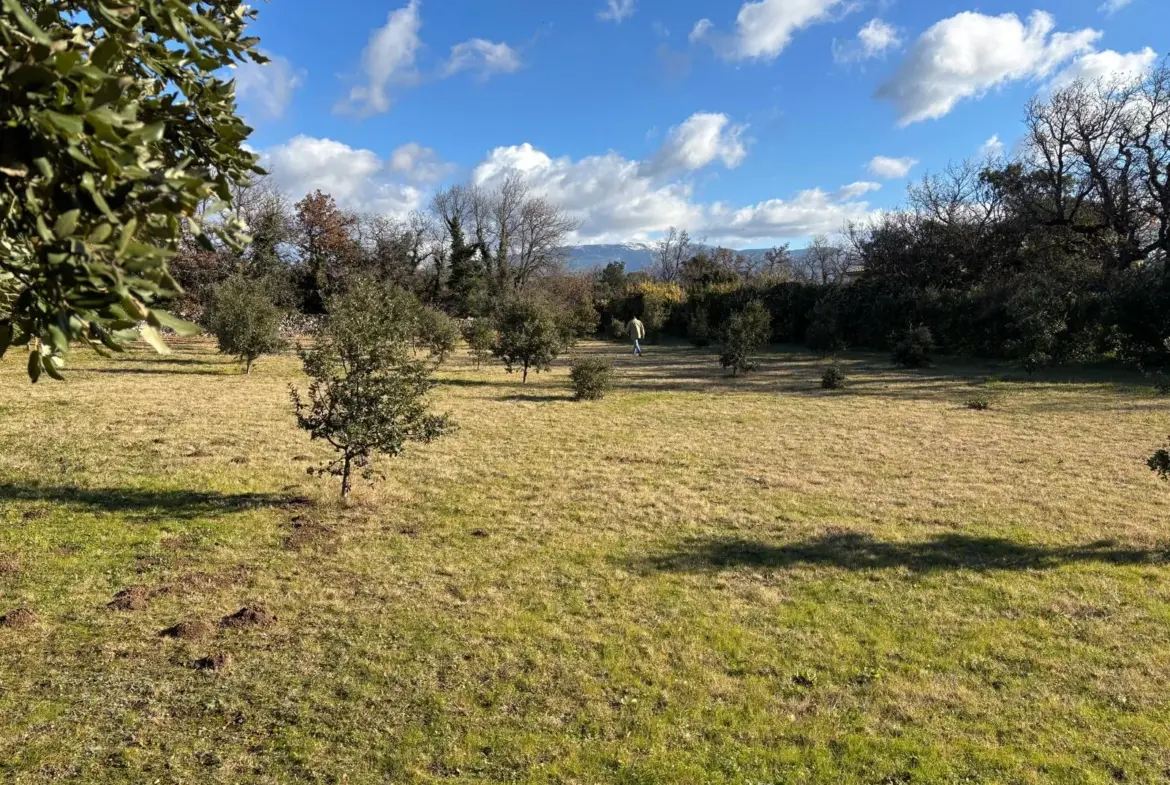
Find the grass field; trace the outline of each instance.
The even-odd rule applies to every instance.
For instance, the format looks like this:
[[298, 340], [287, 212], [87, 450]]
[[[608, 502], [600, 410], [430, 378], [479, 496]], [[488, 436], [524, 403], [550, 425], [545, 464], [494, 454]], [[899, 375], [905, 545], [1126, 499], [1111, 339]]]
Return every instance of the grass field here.
[[[524, 385], [495, 366], [478, 372], [460, 357], [444, 368], [435, 401], [461, 424], [459, 433], [383, 466], [387, 479], [355, 490], [356, 504], [338, 507], [336, 483], [305, 475], [325, 454], [294, 427], [286, 388], [300, 378], [294, 357], [264, 358], [250, 376], [196, 341], [163, 358], [142, 352], [112, 362], [77, 354], [66, 382], [28, 385], [19, 354], [0, 362], [0, 614], [0, 781], [15, 783], [437, 783], [1170, 783], [1170, 491], [1143, 464], [1170, 430], [1170, 403], [1124, 378], [1027, 377], [987, 368], [945, 365], [930, 372], [893, 371], [881, 356], [848, 356], [849, 389], [821, 392], [819, 358], [777, 351], [749, 378], [726, 380], [708, 352], [661, 346], [637, 363], [615, 345], [587, 345], [579, 351], [616, 355], [619, 389], [596, 405], [570, 401], [564, 364]], [[967, 411], [963, 400], [989, 390], [996, 401], [990, 412]], [[220, 624], [244, 606], [260, 612]]]

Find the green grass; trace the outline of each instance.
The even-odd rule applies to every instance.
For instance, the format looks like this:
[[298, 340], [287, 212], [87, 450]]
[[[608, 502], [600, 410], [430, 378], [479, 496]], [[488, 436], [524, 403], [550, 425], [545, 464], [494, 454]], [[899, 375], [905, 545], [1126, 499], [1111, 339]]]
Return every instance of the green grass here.
[[[437, 783], [1144, 783], [1170, 780], [1170, 491], [1143, 464], [1170, 429], [1170, 404], [1128, 378], [1095, 373], [1028, 377], [998, 368], [954, 365], [918, 372], [891, 370], [880, 356], [846, 356], [847, 389], [819, 390], [823, 361], [801, 353], [773, 353], [753, 376], [727, 380], [709, 352], [654, 346], [642, 362], [600, 343], [580, 351], [615, 356], [617, 390], [600, 403], [572, 402], [565, 363], [529, 382], [455, 358], [434, 397], [462, 425], [458, 434], [380, 466], [387, 479], [356, 489], [353, 507], [336, 505], [337, 484], [305, 475], [326, 456], [294, 427], [286, 389], [300, 378], [294, 357], [263, 358], [248, 378], [205, 343], [188, 342], [169, 357], [73, 358], [67, 383], [28, 384], [16, 353], [0, 363], [0, 613], [28, 607], [40, 617], [31, 628], [0, 627], [0, 779], [6, 782]], [[190, 640], [159, 637], [161, 630], [193, 616], [212, 624], [245, 605], [267, 607], [277, 623]], [[129, 585], [148, 589], [147, 608], [117, 612], [106, 604]], [[191, 664], [215, 652], [231, 655], [227, 668], [201, 671]], [[969, 411], [963, 403], [977, 393], [994, 397], [991, 411]]]

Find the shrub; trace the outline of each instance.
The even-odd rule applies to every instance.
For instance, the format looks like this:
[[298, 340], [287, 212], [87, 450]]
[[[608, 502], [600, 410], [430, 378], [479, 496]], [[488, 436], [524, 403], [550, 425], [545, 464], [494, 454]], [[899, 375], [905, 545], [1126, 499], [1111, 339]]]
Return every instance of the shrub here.
[[562, 338], [562, 344], [566, 347], [574, 346], [579, 340], [592, 337], [597, 334], [599, 323], [599, 315], [591, 299], [581, 299], [574, 302], [570, 309], [559, 312], [558, 322], [561, 330]]
[[468, 346], [469, 352], [475, 363], [477, 370], [481, 364], [492, 356], [492, 349], [497, 338], [496, 332], [489, 319], [477, 318], [468, 322], [463, 332], [464, 339]]
[[563, 338], [555, 316], [546, 306], [531, 300], [516, 300], [504, 306], [496, 320], [497, 338], [492, 350], [494, 355], [504, 362], [507, 372], [511, 373], [518, 369], [522, 371], [522, 383], [526, 383], [528, 372], [532, 370], [538, 373], [549, 368], [563, 348]]
[[458, 323], [445, 313], [434, 308], [424, 307], [418, 311], [416, 330], [416, 345], [427, 350], [430, 358], [441, 365], [455, 349], [461, 336]]
[[1163, 448], [1156, 451], [1147, 462], [1150, 469], [1160, 476], [1161, 479], [1170, 481], [1170, 449]]
[[599, 400], [612, 388], [612, 365], [609, 361], [599, 358], [581, 358], [573, 361], [570, 370], [570, 376], [578, 400]]
[[687, 325], [687, 337], [694, 346], [699, 347], [705, 347], [709, 345], [711, 340], [708, 312], [706, 308], [699, 306], [693, 311]]
[[806, 334], [806, 342], [809, 348], [818, 352], [823, 356], [843, 351], [847, 348], [841, 329], [840, 309], [835, 295], [828, 295], [819, 299], [810, 313], [810, 322]]
[[933, 337], [929, 328], [925, 326], [919, 326], [908, 330], [895, 342], [892, 358], [893, 364], [907, 368], [923, 368], [932, 366], [930, 354], [933, 348]]
[[965, 401], [966, 408], [977, 411], [984, 411], [988, 410], [992, 407], [992, 403], [989, 397], [982, 395], [978, 395], [970, 398]]
[[1163, 372], [1159, 372], [1155, 377], [1154, 384], [1155, 393], [1160, 396], [1170, 396], [1170, 376]]
[[323, 468], [309, 471], [341, 477], [343, 500], [350, 495], [352, 470], [359, 467], [367, 479], [372, 479], [371, 458], [376, 453], [398, 458], [409, 442], [430, 442], [454, 429], [446, 415], [433, 415], [429, 410], [427, 395], [433, 385], [431, 363], [413, 359], [412, 344], [417, 313], [412, 299], [399, 292], [372, 285], [356, 287], [329, 302], [329, 316], [317, 333], [313, 348], [299, 350], [310, 384], [305, 397], [294, 387], [291, 394], [299, 426], [316, 439], [327, 441], [340, 454]]
[[611, 318], [609, 329], [610, 337], [614, 340], [619, 341], [623, 341], [629, 336], [626, 327], [626, 323], [616, 318]]
[[840, 366], [839, 362], [834, 362], [823, 372], [821, 383], [822, 389], [829, 390], [837, 390], [843, 388], [847, 380], [847, 378]]
[[760, 301], [754, 299], [741, 311], [733, 313], [723, 331], [723, 351], [720, 357], [720, 363], [725, 368], [731, 368], [734, 376], [753, 370], [752, 355], [767, 345], [771, 335], [771, 315]]
[[279, 352], [285, 345], [281, 331], [283, 313], [272, 301], [264, 283], [260, 281], [234, 277], [215, 287], [207, 326], [215, 334], [220, 351], [238, 358], [245, 366], [245, 373], [249, 373], [253, 364], [260, 356]]
[[643, 307], [641, 319], [644, 325], [647, 343], [657, 343], [660, 334], [670, 316], [670, 304], [665, 300], [653, 295], [648, 294], [643, 297]]

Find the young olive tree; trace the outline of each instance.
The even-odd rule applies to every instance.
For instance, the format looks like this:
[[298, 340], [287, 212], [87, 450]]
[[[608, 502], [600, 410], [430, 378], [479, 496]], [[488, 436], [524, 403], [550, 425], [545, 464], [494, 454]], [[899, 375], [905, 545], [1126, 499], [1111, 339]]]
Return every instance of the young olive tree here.
[[432, 414], [427, 396], [433, 386], [431, 362], [415, 359], [412, 348], [416, 332], [417, 303], [408, 294], [371, 284], [351, 287], [347, 293], [329, 300], [328, 315], [311, 348], [299, 350], [310, 382], [306, 394], [292, 387], [291, 394], [299, 426], [309, 432], [312, 439], [323, 439], [338, 452], [337, 458], [315, 472], [340, 477], [343, 501], [350, 495], [352, 470], [360, 469], [366, 479], [373, 479], [372, 460], [377, 453], [393, 458], [400, 456], [409, 442], [428, 443], [454, 430], [449, 416]]
[[233, 277], [215, 288], [206, 326], [215, 334], [221, 352], [237, 357], [245, 366], [245, 373], [249, 375], [253, 364], [260, 356], [279, 352], [285, 345], [281, 330], [284, 313], [273, 303], [265, 282], [241, 277]]
[[0, 18], [0, 306], [0, 356], [10, 346], [32, 345], [27, 373], [34, 382], [44, 373], [56, 378], [71, 341], [114, 351], [139, 335], [161, 351], [166, 350], [157, 328], [192, 329], [155, 306], [179, 288], [166, 268], [185, 229], [213, 250], [212, 234], [231, 247], [240, 248], [242, 226], [235, 220], [204, 222], [210, 200], [232, 201], [231, 187], [248, 179], [258, 159], [244, 144], [251, 130], [237, 117], [230, 65], [266, 62], [244, 30], [256, 12], [234, 4], [164, 0], [106, 3], [99, 0], [5, 0]]
[[767, 345], [771, 337], [772, 327], [772, 316], [765, 306], [759, 300], [753, 300], [742, 311], [734, 312], [723, 330], [723, 349], [720, 359], [721, 366], [731, 369], [733, 376], [748, 372], [754, 368], [752, 356]]
[[522, 372], [522, 383], [526, 383], [529, 370], [537, 372], [548, 370], [563, 348], [563, 334], [556, 316], [549, 308], [538, 302], [530, 300], [515, 300], [504, 306], [496, 320], [497, 339], [492, 353], [504, 362], [507, 372], [511, 373], [518, 369]]

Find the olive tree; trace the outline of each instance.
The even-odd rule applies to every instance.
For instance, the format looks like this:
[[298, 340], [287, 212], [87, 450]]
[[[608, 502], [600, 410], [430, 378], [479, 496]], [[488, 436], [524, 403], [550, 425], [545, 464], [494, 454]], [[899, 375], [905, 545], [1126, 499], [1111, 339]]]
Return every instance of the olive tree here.
[[723, 350], [720, 357], [722, 367], [731, 369], [733, 376], [748, 372], [755, 367], [751, 357], [768, 344], [772, 330], [772, 316], [765, 306], [759, 300], [753, 300], [743, 310], [733, 313], [723, 330]]
[[299, 426], [309, 432], [312, 439], [323, 439], [339, 453], [336, 458], [315, 472], [341, 477], [341, 498], [349, 498], [352, 471], [359, 468], [367, 479], [373, 479], [372, 458], [378, 453], [392, 458], [400, 456], [409, 442], [428, 443], [454, 429], [447, 415], [431, 414], [427, 395], [433, 386], [433, 363], [414, 358], [413, 343], [416, 335], [417, 302], [409, 294], [375, 285], [355, 286], [328, 301], [328, 314], [311, 348], [301, 348], [300, 354], [310, 382], [306, 394], [292, 387], [291, 395]]
[[507, 372], [511, 373], [518, 369], [522, 372], [522, 383], [526, 383], [529, 371], [541, 372], [549, 369], [563, 348], [563, 335], [556, 315], [546, 306], [539, 302], [531, 300], [515, 300], [505, 305], [496, 318], [497, 339], [492, 353], [504, 362]]
[[231, 188], [257, 170], [256, 157], [243, 145], [251, 131], [237, 116], [230, 66], [247, 62], [266, 62], [244, 30], [256, 13], [235, 3], [125, 0], [3, 0], [0, 27], [0, 355], [11, 346], [31, 345], [28, 372], [34, 382], [45, 372], [56, 379], [71, 342], [82, 342], [100, 351], [121, 349], [124, 341], [140, 335], [161, 352], [165, 350], [158, 328], [190, 329], [156, 305], [178, 289], [166, 266], [186, 230], [207, 247], [240, 247], [242, 226], [235, 220], [204, 221], [217, 202], [231, 202]]
[[215, 335], [221, 352], [237, 357], [245, 366], [245, 373], [249, 375], [253, 364], [260, 356], [279, 352], [285, 345], [281, 330], [284, 314], [273, 302], [265, 282], [237, 276], [227, 280], [214, 289], [207, 325]]

